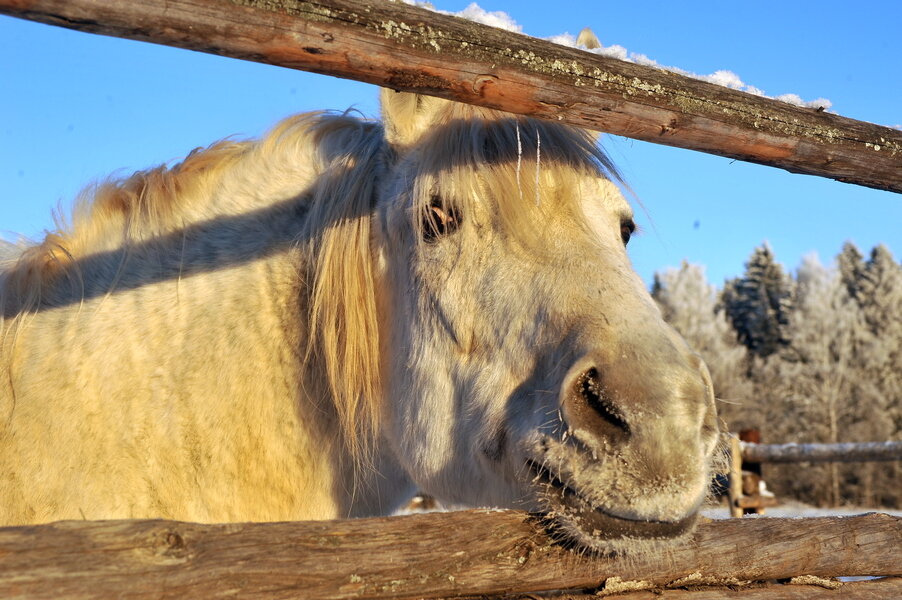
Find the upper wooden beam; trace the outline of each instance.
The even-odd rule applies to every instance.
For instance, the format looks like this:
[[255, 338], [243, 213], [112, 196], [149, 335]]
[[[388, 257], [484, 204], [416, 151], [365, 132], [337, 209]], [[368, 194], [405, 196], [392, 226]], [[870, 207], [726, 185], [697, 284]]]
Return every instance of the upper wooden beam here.
[[616, 60], [400, 3], [341, 0], [0, 0], [0, 13], [73, 29], [151, 42], [337, 76], [563, 122], [661, 144], [681, 147], [895, 192], [902, 192], [902, 131], [767, 99], [661, 70]]

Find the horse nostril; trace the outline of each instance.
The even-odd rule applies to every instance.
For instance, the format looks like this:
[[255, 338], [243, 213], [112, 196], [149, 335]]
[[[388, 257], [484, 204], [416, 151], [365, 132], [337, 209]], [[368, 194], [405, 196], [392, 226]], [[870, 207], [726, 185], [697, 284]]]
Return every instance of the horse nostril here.
[[585, 403], [597, 417], [600, 417], [604, 424], [618, 433], [630, 434], [630, 426], [623, 418], [612, 401], [606, 393], [597, 369], [593, 366], [581, 374], [575, 381], [575, 392]]

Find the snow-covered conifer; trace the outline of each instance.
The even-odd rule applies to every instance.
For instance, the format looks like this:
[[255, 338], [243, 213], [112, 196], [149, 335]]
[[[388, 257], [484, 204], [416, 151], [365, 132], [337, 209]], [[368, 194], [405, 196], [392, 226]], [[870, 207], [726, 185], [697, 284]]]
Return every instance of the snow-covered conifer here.
[[789, 343], [787, 333], [792, 305], [792, 281], [774, 257], [769, 245], [765, 243], [754, 250], [747, 264], [744, 275], [727, 283], [722, 294], [722, 299], [726, 314], [735, 329], [738, 340], [748, 348], [751, 353], [760, 357], [767, 357]]

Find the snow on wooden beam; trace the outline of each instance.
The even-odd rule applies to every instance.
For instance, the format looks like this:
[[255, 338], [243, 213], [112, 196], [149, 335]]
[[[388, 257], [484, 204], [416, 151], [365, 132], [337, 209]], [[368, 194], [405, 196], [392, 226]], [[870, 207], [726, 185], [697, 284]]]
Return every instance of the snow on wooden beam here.
[[0, 528], [0, 597], [54, 598], [117, 597], [216, 597], [236, 595], [248, 599], [300, 597], [311, 599], [364, 598], [433, 598], [534, 593], [547, 590], [612, 588], [624, 581], [643, 581], [647, 585], [679, 587], [791, 578], [796, 576], [887, 575], [900, 574], [899, 549], [902, 545], [902, 518], [881, 514], [800, 519], [729, 519], [701, 523], [691, 539], [668, 548], [622, 556], [593, 556], [567, 549], [551, 541], [540, 518], [519, 511], [475, 510], [388, 518], [283, 523], [197, 524], [157, 520], [109, 521], [70, 521], [34, 526]]
[[650, 67], [619, 61], [396, 2], [368, 2], [357, 0], [0, 0], [0, 13], [89, 32], [141, 40], [342, 77], [563, 122], [671, 146], [686, 148], [895, 192], [902, 192], [902, 131], [763, 98]]
[[740, 442], [742, 459], [748, 462], [757, 463], [837, 462], [902, 461], [902, 442], [887, 441], [883, 442], [821, 444], [760, 444]]

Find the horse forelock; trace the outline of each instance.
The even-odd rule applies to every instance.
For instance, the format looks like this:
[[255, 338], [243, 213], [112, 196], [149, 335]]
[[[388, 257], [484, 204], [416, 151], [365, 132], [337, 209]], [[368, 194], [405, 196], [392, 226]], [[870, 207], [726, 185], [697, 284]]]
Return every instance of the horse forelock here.
[[554, 122], [516, 116], [478, 107], [450, 103], [437, 119], [436, 128], [417, 145], [413, 199], [416, 214], [425, 214], [436, 201], [451, 205], [465, 215], [473, 213], [477, 203], [492, 202], [488, 207], [503, 225], [503, 229], [514, 238], [528, 242], [533, 239], [535, 220], [562, 210], [578, 214], [579, 208], [574, 202], [561, 204], [560, 198], [576, 199], [575, 195], [558, 192], [573, 189], [581, 176], [601, 177], [623, 184], [621, 175], [591, 132]]

